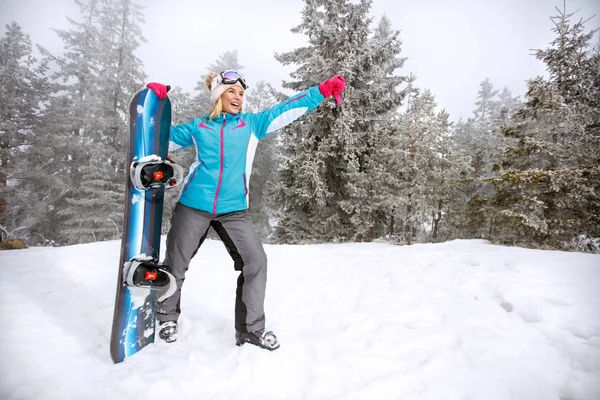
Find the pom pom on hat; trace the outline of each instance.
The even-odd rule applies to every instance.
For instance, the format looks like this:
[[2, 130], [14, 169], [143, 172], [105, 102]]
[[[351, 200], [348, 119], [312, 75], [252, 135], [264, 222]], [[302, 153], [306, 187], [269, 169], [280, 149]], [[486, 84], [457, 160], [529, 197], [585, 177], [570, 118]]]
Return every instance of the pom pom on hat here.
[[210, 72], [205, 78], [205, 84], [209, 91], [210, 90], [211, 90], [213, 81], [219, 74], [215, 72]]

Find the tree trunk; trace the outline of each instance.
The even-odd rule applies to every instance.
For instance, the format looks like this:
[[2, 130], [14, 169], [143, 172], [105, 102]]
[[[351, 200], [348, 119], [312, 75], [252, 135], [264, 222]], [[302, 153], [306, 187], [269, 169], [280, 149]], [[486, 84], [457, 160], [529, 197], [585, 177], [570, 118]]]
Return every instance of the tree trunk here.
[[433, 213], [432, 217], [433, 221], [432, 238], [434, 242], [437, 242], [439, 231], [439, 226], [442, 216], [442, 212], [441, 212], [443, 204], [443, 200], [439, 200], [438, 204], [438, 208], [437, 212]]
[[407, 215], [407, 219], [406, 221], [404, 231], [406, 241], [407, 239], [407, 244], [411, 245], [412, 243], [412, 230], [413, 230], [411, 225], [412, 223], [412, 217], [411, 219], [413, 207], [412, 206], [412, 194], [408, 194]]
[[[5, 131], [0, 137], [0, 187], [6, 187], [8, 178], [9, 159], [10, 149], [10, 129]], [[6, 115], [6, 121], [10, 121], [12, 118], [12, 114], [9, 110]]]

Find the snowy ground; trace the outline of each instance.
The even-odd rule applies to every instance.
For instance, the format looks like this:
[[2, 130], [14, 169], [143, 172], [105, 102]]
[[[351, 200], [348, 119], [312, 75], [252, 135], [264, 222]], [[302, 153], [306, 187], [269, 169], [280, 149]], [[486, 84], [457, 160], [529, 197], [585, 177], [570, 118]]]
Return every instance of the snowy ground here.
[[7, 400], [88, 399], [349, 399], [600, 400], [600, 255], [543, 251], [494, 246], [481, 241], [457, 241], [441, 244], [398, 247], [384, 244], [294, 245], [265, 246], [270, 262], [267, 298], [267, 323], [277, 334], [283, 347], [272, 353], [247, 345], [239, 348], [234, 345], [233, 311], [236, 276], [231, 261], [220, 242], [207, 241], [193, 262], [185, 284], [180, 339], [173, 344], [155, 343], [119, 365], [113, 365], [108, 352], [120, 241], [57, 248], [35, 248], [0, 252], [0, 336], [0, 398]]

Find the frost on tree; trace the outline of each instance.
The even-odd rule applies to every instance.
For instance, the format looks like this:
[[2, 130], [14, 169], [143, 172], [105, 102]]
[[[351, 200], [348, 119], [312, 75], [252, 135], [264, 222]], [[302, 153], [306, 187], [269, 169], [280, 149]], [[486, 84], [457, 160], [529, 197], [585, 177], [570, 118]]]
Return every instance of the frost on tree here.
[[529, 81], [525, 102], [513, 117], [513, 124], [504, 128], [505, 135], [513, 140], [501, 159], [501, 176], [489, 181], [495, 186], [495, 196], [491, 199], [490, 206], [494, 229], [493, 239], [505, 243], [543, 247], [597, 251], [600, 238], [600, 126], [600, 85], [595, 84], [600, 68], [600, 48], [591, 46], [596, 30], [586, 32], [583, 21], [573, 22], [574, 14], [559, 10], [559, 15], [553, 18], [555, 38], [546, 49], [536, 51], [535, 57], [546, 64], [548, 78], [538, 77]]

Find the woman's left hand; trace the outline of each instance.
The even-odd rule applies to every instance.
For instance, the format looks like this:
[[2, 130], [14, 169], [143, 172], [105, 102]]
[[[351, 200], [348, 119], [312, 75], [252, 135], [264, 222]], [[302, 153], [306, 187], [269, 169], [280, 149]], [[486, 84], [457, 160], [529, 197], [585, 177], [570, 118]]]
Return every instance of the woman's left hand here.
[[334, 96], [336, 100], [338, 105], [342, 105], [342, 100], [339, 95], [344, 91], [345, 87], [345, 78], [340, 75], [336, 75], [326, 81], [322, 82], [319, 86], [320, 91], [323, 96], [328, 98], [329, 97]]

